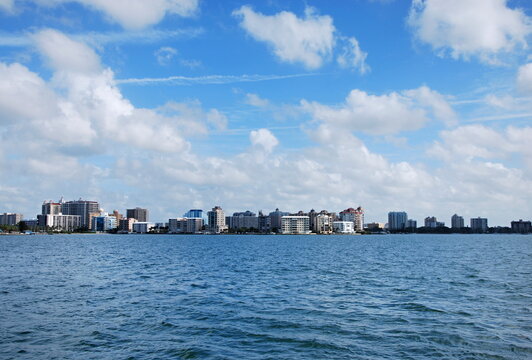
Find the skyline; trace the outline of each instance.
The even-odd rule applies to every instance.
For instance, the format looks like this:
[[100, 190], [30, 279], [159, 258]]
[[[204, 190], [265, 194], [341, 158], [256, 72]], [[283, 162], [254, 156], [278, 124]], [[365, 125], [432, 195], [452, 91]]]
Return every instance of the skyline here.
[[357, 0], [332, 3], [325, 1], [229, 1], [221, 4], [210, 1], [178, 0], [145, 2], [133, 0], [128, 7], [96, 0], [20, 1], [0, 0], [0, 201], [0, 211], [33, 214], [43, 200], [54, 197], [96, 199], [109, 211], [140, 206], [150, 209], [153, 218], [168, 219], [194, 208], [206, 209], [218, 204], [229, 212], [266, 209], [340, 209], [360, 205], [366, 210], [366, 222], [380, 222], [390, 210], [406, 211], [414, 220], [432, 216], [448, 221], [455, 212], [467, 218], [487, 217], [492, 225], [504, 225], [521, 218], [530, 219], [532, 212], [532, 58], [528, 47], [532, 26], [529, 1], [367, 1]]

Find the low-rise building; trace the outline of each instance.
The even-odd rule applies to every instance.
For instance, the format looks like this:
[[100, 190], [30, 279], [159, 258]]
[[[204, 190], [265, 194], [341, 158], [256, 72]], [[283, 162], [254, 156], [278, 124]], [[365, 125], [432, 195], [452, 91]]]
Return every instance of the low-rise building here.
[[118, 227], [118, 225], [117, 220], [115, 216], [110, 216], [106, 213], [100, 213], [100, 215], [98, 216], [93, 216], [91, 220], [91, 228], [93, 231], [102, 232], [109, 231], [114, 229]]
[[203, 225], [203, 218], [175, 218], [173, 219], [169, 219], [168, 224], [168, 231], [171, 233], [188, 233], [192, 234], [201, 232]]
[[334, 220], [333, 225], [334, 232], [344, 234], [351, 234], [355, 232], [354, 222], [350, 221], [335, 221]]
[[133, 232], [136, 233], [147, 233], [154, 228], [155, 228], [155, 224], [151, 222], [138, 222], [138, 221], [133, 223]]
[[44, 215], [38, 215], [38, 222], [40, 227], [54, 230], [59, 231], [73, 231], [78, 229], [82, 227], [82, 216], [78, 215], [49, 214]]
[[137, 220], [133, 218], [123, 218], [119, 220], [118, 230], [122, 232], [132, 232], [133, 230], [133, 224], [138, 221]]

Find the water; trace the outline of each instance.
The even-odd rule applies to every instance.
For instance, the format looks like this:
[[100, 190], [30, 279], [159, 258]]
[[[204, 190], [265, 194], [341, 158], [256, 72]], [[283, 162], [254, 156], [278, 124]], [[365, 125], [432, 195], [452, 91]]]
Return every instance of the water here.
[[75, 359], [375, 359], [532, 359], [532, 236], [506, 235], [481, 235], [294, 236], [56, 235], [52, 236], [0, 236], [0, 359], [68, 358]]

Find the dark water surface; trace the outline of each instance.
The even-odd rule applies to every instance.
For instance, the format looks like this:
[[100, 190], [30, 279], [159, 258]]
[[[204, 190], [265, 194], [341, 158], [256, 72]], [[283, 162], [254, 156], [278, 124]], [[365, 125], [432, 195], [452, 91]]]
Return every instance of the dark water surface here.
[[532, 236], [500, 235], [277, 236], [63, 235], [49, 236], [0, 236], [0, 359], [68, 358], [73, 359], [390, 359], [532, 359]]

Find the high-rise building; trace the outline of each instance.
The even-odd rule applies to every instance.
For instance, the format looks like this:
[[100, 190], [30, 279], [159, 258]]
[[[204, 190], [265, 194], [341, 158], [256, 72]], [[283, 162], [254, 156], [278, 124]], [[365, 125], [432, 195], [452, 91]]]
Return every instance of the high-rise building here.
[[406, 228], [406, 224], [408, 217], [406, 212], [389, 212], [388, 215], [388, 229], [391, 231], [401, 231], [405, 229]]
[[254, 212], [248, 211], [243, 212], [237, 212], [233, 213], [233, 216], [228, 217], [228, 221], [227, 224], [230, 229], [258, 229], [258, 218]]
[[405, 228], [408, 229], [413, 230], [417, 228], [417, 221], [412, 219], [408, 219], [405, 225]]
[[2, 213], [4, 214], [0, 214], [0, 225], [8, 225], [12, 226], [16, 225], [23, 219], [23, 215], [22, 214], [12, 213]]
[[306, 234], [310, 233], [309, 225], [310, 221], [309, 216], [283, 216], [281, 219], [281, 232], [284, 234]]
[[[334, 219], [333, 215], [330, 214], [326, 211], [324, 210], [315, 216], [315, 218], [312, 230], [313, 231], [318, 234], [328, 234], [332, 233], [333, 229], [333, 223]], [[310, 224], [310, 215], [309, 217], [309, 226]]]
[[287, 216], [290, 214], [287, 212], [283, 212], [276, 208], [275, 212], [270, 212], [269, 216], [270, 218], [271, 230], [274, 231], [280, 231], [281, 229], [282, 221], [281, 223], [281, 219], [283, 216]]
[[51, 200], [45, 201], [44, 202], [43, 201], [41, 214], [44, 215], [55, 215], [62, 214], [62, 204], [63, 202], [61, 198], [61, 201], [56, 203], [52, 202]]
[[472, 218], [470, 219], [471, 231], [475, 232], [479, 232], [482, 233], [487, 232], [488, 228], [488, 219], [486, 218], [476, 217], [478, 218]]
[[63, 215], [79, 215], [81, 218], [81, 227], [91, 228], [91, 217], [99, 215], [100, 211], [99, 203], [96, 201], [86, 201], [80, 199], [76, 201], [69, 201], [62, 203], [61, 207]]
[[149, 220], [149, 211], [146, 209], [137, 207], [133, 209], [127, 209], [126, 212], [126, 217], [129, 218], [133, 218], [137, 220], [139, 222], [148, 222]]
[[532, 228], [531, 221], [524, 221], [521, 219], [518, 221], [513, 221], [511, 222], [511, 226], [512, 232], [518, 233], [527, 234], [532, 232]]
[[451, 218], [451, 228], [454, 229], [461, 229], [465, 227], [464, 224], [464, 219], [463, 217], [456, 214], [454, 214]]
[[123, 218], [118, 221], [119, 225], [118, 227], [119, 231], [124, 232], [132, 232], [133, 230], [133, 224], [138, 221], [137, 220], [133, 218]]
[[339, 214], [342, 221], [351, 221], [354, 223], [355, 229], [356, 231], [361, 232], [363, 231], [364, 223], [364, 210], [359, 206], [357, 209], [351, 208], [344, 210]]
[[263, 214], [262, 210], [259, 211], [258, 220], [258, 230], [261, 232], [269, 232], [271, 229], [271, 220], [269, 216]]
[[212, 210], [208, 212], [207, 217], [208, 215], [208, 228], [210, 232], [217, 233], [221, 233], [227, 230], [226, 220], [224, 212], [221, 207], [215, 206]]

